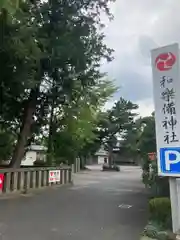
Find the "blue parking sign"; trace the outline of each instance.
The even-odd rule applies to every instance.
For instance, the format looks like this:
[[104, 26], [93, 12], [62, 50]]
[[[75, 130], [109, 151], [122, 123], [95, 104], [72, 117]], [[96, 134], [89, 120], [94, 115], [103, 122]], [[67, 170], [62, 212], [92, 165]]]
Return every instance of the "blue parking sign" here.
[[171, 147], [169, 148], [160, 148], [160, 168], [162, 173], [168, 173], [173, 175], [178, 174], [180, 174], [180, 147]]

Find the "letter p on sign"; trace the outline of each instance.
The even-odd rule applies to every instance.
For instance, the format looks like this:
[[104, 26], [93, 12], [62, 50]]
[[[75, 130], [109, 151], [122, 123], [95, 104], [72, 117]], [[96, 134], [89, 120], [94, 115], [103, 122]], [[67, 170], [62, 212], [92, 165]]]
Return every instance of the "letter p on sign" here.
[[[167, 171], [170, 171], [171, 170], [171, 166], [172, 164], [176, 164], [180, 162], [180, 153], [178, 151], [172, 150], [167, 150], [166, 152], [165, 150], [165, 155], [166, 167]], [[172, 155], [176, 156], [175, 157], [175, 158], [171, 160], [170, 157]]]
[[175, 147], [173, 148], [161, 148], [160, 151], [160, 162], [161, 172], [164, 173], [176, 174], [180, 173], [180, 147]]

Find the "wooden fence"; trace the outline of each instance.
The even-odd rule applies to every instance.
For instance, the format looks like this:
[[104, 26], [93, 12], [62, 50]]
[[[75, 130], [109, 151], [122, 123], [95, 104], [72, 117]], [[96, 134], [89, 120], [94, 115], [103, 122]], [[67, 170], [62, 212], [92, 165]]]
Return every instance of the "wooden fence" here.
[[[59, 185], [63, 185], [72, 183], [72, 171], [70, 167], [62, 167], [64, 168], [56, 167], [49, 167], [43, 168], [39, 167], [41, 168], [31, 168], [9, 169], [0, 169], [0, 193], [2, 194], [15, 193], [25, 193], [31, 190], [35, 189], [39, 189], [51, 186]], [[55, 178], [52, 183], [52, 178], [50, 181], [50, 174], [54, 171], [59, 175], [56, 182], [56, 178]]]

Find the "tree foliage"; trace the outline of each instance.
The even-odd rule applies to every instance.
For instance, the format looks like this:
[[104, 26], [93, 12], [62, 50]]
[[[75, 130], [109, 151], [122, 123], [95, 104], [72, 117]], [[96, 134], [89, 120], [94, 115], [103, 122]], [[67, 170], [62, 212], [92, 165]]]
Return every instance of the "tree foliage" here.
[[155, 119], [153, 113], [152, 116], [146, 117], [142, 119], [141, 128], [142, 131], [140, 135], [139, 136], [138, 142], [138, 146], [142, 154], [148, 154], [146, 153], [156, 152], [156, 144], [155, 127]]
[[154, 153], [156, 154], [156, 141], [155, 126], [155, 122], [154, 113], [151, 114], [153, 115], [142, 118], [137, 119], [135, 122], [133, 131], [129, 131], [125, 136], [123, 143], [123, 145], [128, 153], [135, 157], [136, 156], [140, 157], [142, 161], [141, 161], [143, 172], [142, 176], [144, 184], [151, 190], [151, 193], [153, 197], [158, 196], [169, 196], [169, 192], [168, 179], [166, 178], [162, 178], [158, 176], [157, 167], [157, 159], [155, 155], [155, 157], [153, 161], [149, 158], [148, 153]]
[[19, 0], [1, 0], [0, 3], [0, 14], [2, 10], [5, 9], [10, 13], [15, 13], [15, 12], [19, 6]]
[[128, 101], [122, 98], [120, 98], [114, 105], [111, 109], [103, 112], [101, 111], [99, 115], [98, 123], [95, 127], [93, 131], [94, 132], [96, 137], [94, 141], [91, 143], [87, 145], [85, 152], [88, 153], [94, 153], [103, 145], [105, 149], [109, 152], [109, 162], [111, 165], [113, 158], [112, 160], [112, 156], [113, 148], [116, 147], [117, 141], [118, 136], [122, 136], [128, 129], [132, 129], [132, 125], [134, 120], [135, 115], [137, 114], [133, 112], [139, 107], [135, 104], [134, 104], [130, 101]]
[[126, 131], [123, 138], [122, 145], [125, 149], [131, 156], [135, 156], [136, 154], [140, 154], [142, 158], [143, 157], [148, 155], [147, 154], [152, 152], [156, 152], [156, 145], [155, 128], [155, 124], [154, 113], [150, 116], [137, 118], [134, 122], [131, 128]]
[[[73, 144], [79, 141], [82, 146], [84, 140], [88, 142], [92, 135], [92, 127], [87, 123], [95, 121], [95, 112], [103, 102], [106, 96], [101, 97], [93, 93], [95, 91], [99, 94], [104, 93], [100, 81], [103, 75], [100, 71], [100, 63], [103, 58], [110, 62], [112, 58], [112, 50], [107, 47], [103, 42], [104, 36], [100, 19], [100, 11], [105, 11], [109, 18], [112, 18], [108, 6], [109, 0], [99, 0], [60, 1], [56, 0], [50, 1], [18, 1], [14, 6], [10, 0], [1, 2], [0, 27], [2, 37], [0, 41], [0, 52], [1, 76], [0, 83], [1, 101], [0, 118], [1, 128], [7, 131], [11, 130], [18, 137], [14, 141], [14, 151], [11, 153], [12, 157], [11, 166], [18, 167], [25, 152], [26, 146], [39, 138], [43, 139], [43, 135], [48, 136], [48, 154], [53, 153], [54, 149], [53, 143], [59, 132], [66, 133], [66, 139], [68, 139], [68, 134], [73, 136]], [[15, 10], [11, 15], [11, 5]], [[103, 93], [99, 93], [99, 88]]]
[[89, 145], [93, 143], [96, 139], [96, 135], [94, 131], [99, 121], [99, 116], [101, 112], [101, 108], [105, 101], [114, 93], [115, 89], [111, 83], [111, 82], [105, 80], [101, 80], [94, 90], [94, 87], [90, 88], [88, 93], [87, 91], [85, 96], [82, 92], [78, 92], [80, 96], [66, 106], [65, 104], [61, 110], [61, 115], [58, 111], [56, 114], [56, 120], [53, 122], [54, 136], [51, 136], [52, 142], [52, 146], [55, 158], [57, 162], [67, 159], [71, 163], [78, 156], [85, 155], [89, 155]]
[[104, 42], [103, 26], [100, 16], [100, 12], [105, 12], [108, 17], [112, 19], [109, 7], [110, 0], [80, 0], [74, 1], [70, 0], [62, 1], [57, 0], [45, 1], [9, 1], [1, 1], [0, 10], [0, 29], [1, 33], [0, 46], [0, 63], [1, 67], [0, 80], [1, 103], [0, 114], [0, 137], [4, 138], [4, 142], [9, 143], [0, 154], [0, 158], [4, 160], [11, 158], [10, 167], [19, 167], [29, 144], [36, 142], [46, 144], [48, 148], [47, 155], [48, 164], [56, 164], [63, 160], [67, 160], [71, 164], [77, 156], [84, 158], [92, 154], [103, 144], [111, 151], [116, 141], [117, 134], [122, 134], [132, 127], [134, 116], [133, 111], [138, 107], [134, 104], [121, 98], [109, 111], [102, 111], [103, 106], [116, 90], [111, 81], [106, 80], [105, 74], [101, 72], [100, 67], [102, 60], [111, 61], [113, 51]]

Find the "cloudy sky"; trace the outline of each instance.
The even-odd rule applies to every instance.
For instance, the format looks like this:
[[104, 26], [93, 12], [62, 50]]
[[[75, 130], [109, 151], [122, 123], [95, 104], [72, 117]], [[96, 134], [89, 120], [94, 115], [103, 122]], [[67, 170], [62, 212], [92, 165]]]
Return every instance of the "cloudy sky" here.
[[111, 22], [106, 22], [106, 27], [105, 31], [107, 44], [115, 50], [114, 56], [115, 58], [113, 62], [107, 65], [103, 65], [103, 70], [107, 72], [110, 78], [115, 80], [116, 85], [120, 87], [120, 89], [115, 95], [112, 101], [106, 105], [110, 106], [114, 100], [122, 96], [127, 99], [139, 104], [140, 108], [139, 110], [141, 115], [148, 115], [153, 111], [152, 84], [152, 79], [150, 61], [150, 50], [154, 48], [176, 42], [180, 42], [180, 0], [116, 0], [116, 3], [111, 4], [111, 10], [114, 16], [114, 20]]

